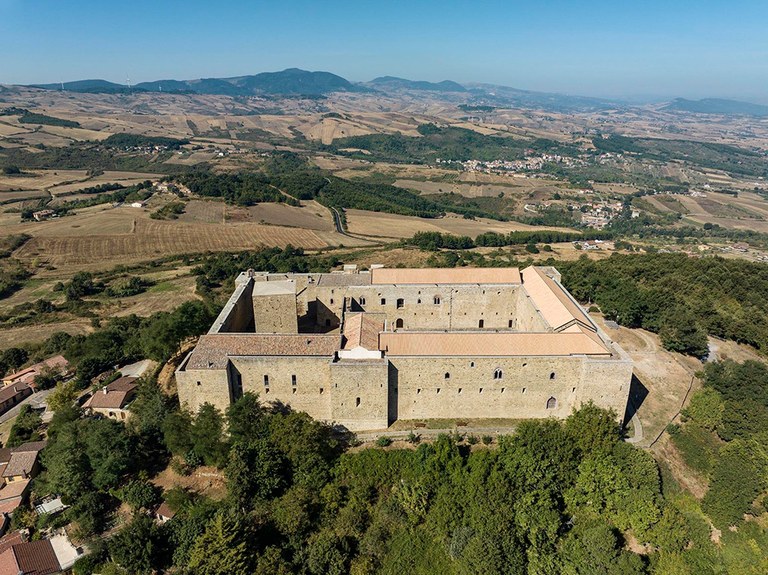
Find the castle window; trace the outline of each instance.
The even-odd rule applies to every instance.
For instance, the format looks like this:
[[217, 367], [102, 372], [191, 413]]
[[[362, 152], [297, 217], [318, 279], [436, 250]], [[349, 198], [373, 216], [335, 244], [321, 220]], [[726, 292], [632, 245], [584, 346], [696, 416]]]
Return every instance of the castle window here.
[[551, 372], [549, 376], [549, 379], [552, 380], [556, 379], [556, 375], [555, 372]]
[[265, 394], [268, 394], [270, 390], [269, 388], [265, 388]]
[[292, 394], [295, 394], [297, 390], [298, 389], [294, 388], [292, 390]]
[[440, 388], [437, 388], [436, 393], [439, 394], [440, 392]]
[[404, 299], [402, 298], [398, 298], [396, 302], [396, 305], [397, 309], [400, 309], [404, 307]]
[[365, 297], [360, 297], [359, 299], [359, 303], [362, 305], [366, 305], [366, 302]]
[[434, 296], [433, 301], [435, 305], [439, 305], [441, 302], [441, 300], [439, 296]]
[[483, 388], [479, 388], [479, 393], [482, 393], [483, 392]]
[[461, 394], [462, 392], [462, 388], [458, 388], [458, 393]]
[[386, 305], [386, 300], [385, 298], [381, 298], [380, 303], [382, 305]]
[[201, 386], [201, 381], [197, 381], [196, 384], [197, 382], [197, 386]]
[[508, 322], [508, 328], [513, 328], [513, 321], [511, 318]]
[[476, 362], [472, 361], [470, 363], [470, 368], [474, 368], [475, 367], [475, 363]]
[[402, 318], [398, 318], [396, 321], [395, 326], [397, 328], [403, 328], [404, 326], [404, 321]]
[[297, 379], [296, 375], [291, 375], [291, 383], [293, 387], [296, 387], [297, 383]]
[[444, 379], [450, 379], [450, 373], [448, 372], [447, 371], [444, 375]]
[[321, 396], [324, 392], [324, 388], [319, 388], [319, 393]]
[[526, 392], [526, 388], [522, 388], [522, 393], [525, 394]]
[[417, 298], [417, 303], [420, 304], [422, 303], [420, 297], [418, 300]]
[[420, 394], [421, 393], [421, 389], [419, 387], [417, 390], [417, 394]]
[[263, 377], [263, 382], [265, 386], [268, 386], [269, 384], [269, 376], [265, 374]]
[[480, 328], [484, 328], [484, 320], [482, 319], [480, 319], [478, 323], [478, 327]]
[[547, 401], [546, 405], [546, 409], [555, 409], [557, 406], [557, 402], [556, 398], [552, 397], [550, 397]]
[[496, 380], [504, 378], [503, 377], [503, 371], [499, 368], [497, 368], [494, 372], [493, 380], [494, 379]]
[[574, 386], [572, 389], [572, 393], [575, 393], [576, 389]]
[[361, 398], [359, 397], [357, 397], [356, 400], [356, 407], [359, 407], [361, 402]]
[[505, 389], [503, 386], [501, 389], [501, 393], [504, 393]]
[[334, 304], [334, 300], [332, 297], [330, 300], [330, 304], [332, 305]]

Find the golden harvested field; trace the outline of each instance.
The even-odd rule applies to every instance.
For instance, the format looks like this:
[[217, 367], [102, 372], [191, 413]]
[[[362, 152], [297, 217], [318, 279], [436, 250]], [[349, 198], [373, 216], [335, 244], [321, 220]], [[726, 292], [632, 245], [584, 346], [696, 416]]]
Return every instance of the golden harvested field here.
[[[149, 218], [149, 211], [125, 206], [117, 208], [97, 206], [81, 210], [78, 214], [48, 221], [19, 223], [17, 214], [0, 214], [0, 227], [9, 233], [28, 233], [34, 237], [15, 253], [22, 260], [75, 269], [95, 269], [148, 260], [166, 255], [211, 251], [235, 251], [265, 247], [292, 245], [309, 249], [319, 249], [340, 244], [361, 246], [366, 243], [343, 236], [320, 225], [318, 231], [286, 226], [288, 215], [280, 214], [284, 221], [283, 225], [270, 225], [250, 222], [206, 223], [154, 220]], [[301, 217], [323, 220], [309, 212]], [[277, 206], [279, 210], [289, 206]]]
[[262, 203], [248, 208], [251, 219], [255, 222], [324, 231], [334, 231], [333, 220], [329, 210], [315, 201], [302, 202], [302, 207], [298, 207], [275, 203]]
[[78, 319], [71, 321], [32, 325], [14, 328], [5, 328], [0, 330], [0, 349], [5, 349], [27, 343], [36, 343], [41, 342], [57, 332], [66, 332], [71, 335], [86, 334], [93, 331], [89, 321], [84, 319]]
[[420, 231], [428, 231], [448, 233], [475, 237], [482, 233], [491, 231], [501, 233], [541, 229], [565, 229], [563, 228], [543, 228], [515, 222], [502, 222], [480, 218], [473, 220], [465, 219], [461, 216], [450, 214], [442, 218], [423, 218], [351, 209], [346, 210], [349, 233], [367, 236], [398, 239], [409, 237]]
[[439, 182], [399, 179], [394, 182], [394, 186], [417, 191], [423, 194], [431, 194], [454, 193], [468, 197], [496, 197], [500, 194], [511, 195], [515, 193], [524, 191], [523, 189], [514, 187], [490, 184], [474, 184], [451, 182]]
[[66, 183], [82, 181], [88, 178], [87, 171], [83, 170], [30, 170], [29, 173], [34, 175], [9, 176], [0, 174], [0, 190], [18, 189], [31, 190], [44, 190], [48, 188]]
[[127, 316], [133, 314], [143, 317], [162, 311], [172, 311], [184, 302], [202, 299], [195, 293], [196, 281], [194, 276], [187, 276], [170, 280], [160, 281], [144, 293], [115, 301], [113, 305], [104, 310], [106, 316]]

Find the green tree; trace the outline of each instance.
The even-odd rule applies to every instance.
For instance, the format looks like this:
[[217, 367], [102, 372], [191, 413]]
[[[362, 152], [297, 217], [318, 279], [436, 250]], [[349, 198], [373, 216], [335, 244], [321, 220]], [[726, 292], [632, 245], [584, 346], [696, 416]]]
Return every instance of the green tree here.
[[250, 575], [254, 556], [249, 551], [247, 530], [242, 519], [222, 512], [217, 514], [210, 523], [203, 534], [198, 538], [191, 549], [188, 567], [189, 571], [202, 575]]
[[240, 442], [245, 443], [264, 435], [269, 432], [266, 428], [264, 408], [260, 405], [257, 394], [246, 392], [228, 407], [226, 414], [231, 441], [234, 443]]
[[139, 575], [148, 574], [158, 569], [162, 545], [158, 526], [147, 514], [137, 513], [120, 531], [109, 540], [109, 550], [114, 561], [124, 568], [130, 573]]
[[215, 466], [221, 466], [226, 462], [227, 446], [223, 439], [224, 421], [220, 411], [209, 403], [204, 403], [199, 409], [191, 429], [192, 450], [206, 465]]
[[10, 431], [6, 446], [10, 448], [16, 447], [28, 441], [38, 441], [42, 438], [40, 432], [40, 428], [42, 424], [41, 416], [37, 411], [33, 410], [29, 404], [24, 404], [21, 408], [19, 413]]
[[181, 456], [186, 454], [193, 448], [193, 441], [191, 437], [192, 425], [192, 419], [190, 414], [185, 411], [172, 411], [166, 415], [162, 423], [162, 427], [164, 443], [171, 452], [175, 455]]

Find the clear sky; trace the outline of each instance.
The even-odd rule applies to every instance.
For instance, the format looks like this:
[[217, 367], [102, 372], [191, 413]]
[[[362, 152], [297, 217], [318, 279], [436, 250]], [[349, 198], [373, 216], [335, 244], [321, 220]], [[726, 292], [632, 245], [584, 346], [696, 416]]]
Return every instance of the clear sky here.
[[236, 76], [293, 67], [334, 72], [356, 82], [387, 74], [414, 79], [496, 83], [526, 89], [598, 96], [727, 97], [768, 102], [768, 0], [529, 0], [523, 1], [377, 0], [164, 1], [133, 0], [0, 0], [0, 83], [39, 83], [100, 77], [115, 82]]

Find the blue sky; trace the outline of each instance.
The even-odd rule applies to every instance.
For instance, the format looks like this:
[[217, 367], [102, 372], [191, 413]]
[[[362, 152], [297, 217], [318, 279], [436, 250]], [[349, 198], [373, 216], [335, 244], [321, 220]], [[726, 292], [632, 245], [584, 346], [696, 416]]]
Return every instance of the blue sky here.
[[460, 2], [447, 0], [402, 1], [276, 0], [271, 2], [106, 0], [0, 0], [0, 83], [30, 83], [102, 77], [115, 82], [234, 76], [294, 67], [334, 72], [356, 82], [387, 74], [415, 79], [497, 83], [527, 89], [599, 96], [728, 97], [768, 102], [768, 0], [613, 0], [526, 0]]

